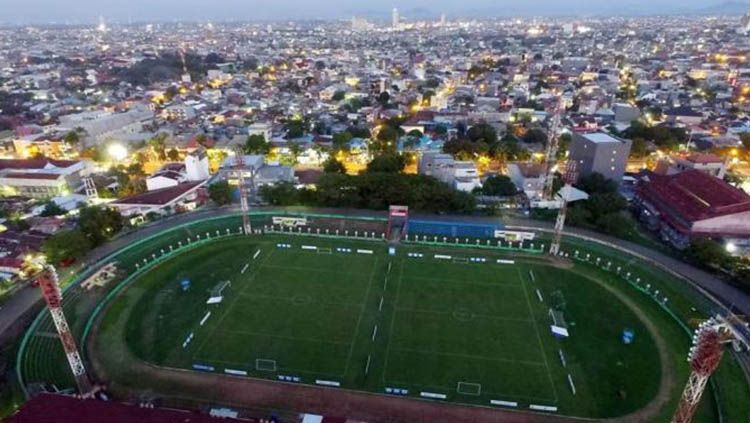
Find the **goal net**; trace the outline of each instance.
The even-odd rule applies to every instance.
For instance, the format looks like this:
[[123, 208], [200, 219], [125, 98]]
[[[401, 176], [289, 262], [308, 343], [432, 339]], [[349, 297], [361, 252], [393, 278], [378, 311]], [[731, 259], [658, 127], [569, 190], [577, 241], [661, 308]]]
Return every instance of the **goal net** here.
[[275, 372], [277, 369], [276, 362], [275, 360], [265, 359], [256, 359], [256, 369], [259, 371], [266, 371]]

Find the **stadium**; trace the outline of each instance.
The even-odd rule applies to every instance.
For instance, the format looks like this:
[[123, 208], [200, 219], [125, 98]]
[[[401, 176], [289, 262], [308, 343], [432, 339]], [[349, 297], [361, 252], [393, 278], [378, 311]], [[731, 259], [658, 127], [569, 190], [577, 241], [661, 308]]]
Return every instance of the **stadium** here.
[[[62, 306], [93, 382], [120, 399], [168, 407], [199, 410], [225, 406], [242, 416], [277, 415], [282, 419], [307, 411], [349, 417], [364, 421], [498, 421], [567, 421], [575, 418], [620, 421], [670, 421], [690, 371], [687, 358], [693, 330], [716, 310], [716, 305], [667, 269], [592, 240], [565, 237], [559, 256], [546, 255], [551, 239], [547, 234], [503, 226], [498, 222], [442, 217], [412, 218], [405, 209], [394, 208], [390, 214], [325, 214], [308, 211], [266, 210], [251, 213], [252, 234], [246, 236], [240, 214], [227, 213], [183, 223], [142, 238], [92, 264], [64, 289]], [[74, 391], [75, 383], [49, 313], [45, 309], [29, 328], [18, 353], [17, 376], [27, 394]], [[694, 421], [743, 421], [748, 414], [747, 383], [737, 363], [729, 353], [712, 379]]]

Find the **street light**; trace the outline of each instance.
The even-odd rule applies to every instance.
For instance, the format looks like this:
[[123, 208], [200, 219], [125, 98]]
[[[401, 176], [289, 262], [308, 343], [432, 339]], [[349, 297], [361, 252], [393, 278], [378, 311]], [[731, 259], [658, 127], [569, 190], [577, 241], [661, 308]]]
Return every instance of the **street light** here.
[[123, 145], [119, 144], [110, 144], [107, 150], [110, 157], [117, 161], [122, 160], [126, 158], [128, 154], [127, 149]]

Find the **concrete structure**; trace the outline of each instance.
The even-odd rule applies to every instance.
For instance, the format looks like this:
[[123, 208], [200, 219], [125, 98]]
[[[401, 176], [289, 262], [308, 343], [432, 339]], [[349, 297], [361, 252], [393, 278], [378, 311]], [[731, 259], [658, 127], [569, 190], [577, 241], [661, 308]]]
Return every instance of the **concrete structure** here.
[[272, 138], [272, 125], [268, 123], [254, 123], [248, 126], [248, 136], [255, 135], [262, 135], [267, 142], [270, 142]]
[[574, 133], [570, 149], [569, 159], [576, 162], [579, 178], [597, 172], [608, 178], [613, 180], [619, 184], [625, 172], [626, 166], [632, 143], [630, 140], [617, 138], [602, 132], [593, 133]]
[[530, 199], [541, 198], [543, 194], [546, 177], [545, 170], [545, 166], [542, 164], [516, 163], [511, 163], [507, 165], [508, 175], [520, 192], [521, 190]]
[[464, 191], [469, 191], [482, 186], [477, 169], [474, 163], [469, 161], [457, 161], [451, 156], [447, 154], [430, 152], [422, 155], [418, 164], [418, 173], [421, 174], [434, 177], [439, 180], [450, 185], [456, 189]]
[[209, 164], [209, 160], [205, 149], [202, 147], [193, 151], [187, 155], [184, 161], [185, 167], [186, 177], [188, 181], [199, 181], [208, 179], [210, 177]]
[[150, 213], [165, 215], [192, 210], [198, 205], [201, 200], [198, 190], [206, 181], [200, 182], [187, 182], [164, 188], [148, 191], [144, 193], [125, 198], [109, 203], [109, 205], [117, 209], [125, 216], [129, 216], [146, 215]]
[[613, 106], [614, 115], [614, 119], [616, 122], [629, 123], [640, 118], [640, 109], [636, 106], [631, 105], [626, 103], [618, 103]]
[[651, 174], [637, 186], [634, 202], [638, 210], [640, 220], [652, 230], [658, 232], [664, 240], [670, 242], [677, 248], [687, 248], [693, 238], [704, 237], [740, 239], [750, 238], [750, 196], [743, 191], [733, 187], [722, 180], [698, 170], [690, 170], [673, 175], [663, 175]]
[[684, 157], [677, 156], [673, 158], [673, 162], [667, 173], [672, 174], [678, 173], [690, 170], [698, 170], [715, 177], [723, 179], [726, 173], [727, 167], [725, 161], [719, 157], [712, 154], [694, 154]]
[[0, 160], [0, 196], [18, 195], [38, 199], [45, 199], [75, 192], [82, 187], [81, 173], [86, 169], [83, 161], [43, 159], [11, 160]]

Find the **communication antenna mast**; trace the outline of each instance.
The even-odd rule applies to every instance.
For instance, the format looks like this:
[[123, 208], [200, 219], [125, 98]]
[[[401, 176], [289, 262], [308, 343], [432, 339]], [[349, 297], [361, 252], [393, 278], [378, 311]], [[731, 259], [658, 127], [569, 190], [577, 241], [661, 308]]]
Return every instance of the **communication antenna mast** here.
[[[248, 194], [244, 176], [244, 152], [241, 146], [235, 150], [235, 169], [238, 175], [238, 182], [243, 225], [243, 230], [246, 236], [252, 234], [252, 228], [249, 215]], [[250, 171], [254, 173], [254, 170]]]
[[571, 160], [567, 165], [565, 174], [563, 176], [564, 185], [560, 190], [558, 194], [560, 198], [561, 204], [558, 212], [554, 229], [554, 237], [550, 249], [550, 254], [554, 256], [559, 255], [561, 240], [566, 218], [568, 204], [572, 190], [572, 185], [575, 181], [577, 176], [576, 167], [576, 162]]
[[691, 368], [691, 372], [676, 411], [671, 421], [673, 423], [690, 423], [697, 408], [710, 376], [717, 368], [722, 358], [724, 351], [723, 345], [732, 342], [745, 342], [743, 337], [734, 328], [733, 323], [746, 324], [736, 316], [725, 317], [718, 315], [700, 324], [693, 337], [693, 345], [690, 349], [688, 360]]
[[48, 264], [39, 274], [36, 278], [36, 280], [41, 290], [63, 346], [64, 351], [78, 388], [79, 393], [84, 396], [89, 394], [92, 390], [91, 382], [88, 376], [74, 339], [71, 333], [63, 312], [62, 301], [62, 295], [58, 281], [58, 276], [54, 267]]
[[179, 45], [178, 52], [180, 56], [182, 64], [183, 71], [182, 80], [184, 82], [190, 82], [191, 78], [187, 68], [185, 54], [185, 49], [183, 45]]
[[558, 96], [552, 113], [550, 126], [548, 133], [548, 137], [545, 156], [545, 166], [546, 178], [544, 186], [543, 196], [545, 200], [553, 200], [554, 194], [553, 183], [554, 185], [554, 169], [557, 162], [557, 153], [559, 145], [559, 135], [563, 110], [563, 104], [562, 97]]

